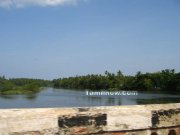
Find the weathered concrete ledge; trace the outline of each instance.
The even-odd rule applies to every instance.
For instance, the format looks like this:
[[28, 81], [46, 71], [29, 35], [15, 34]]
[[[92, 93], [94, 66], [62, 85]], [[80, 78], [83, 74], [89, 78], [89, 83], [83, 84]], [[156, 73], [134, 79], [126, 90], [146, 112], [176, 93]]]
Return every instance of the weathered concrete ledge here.
[[0, 109], [0, 135], [59, 135], [92, 134], [96, 134], [111, 135], [109, 134], [118, 135], [180, 135], [180, 102], [175, 104], [167, 104], [145, 105], [121, 106], [100, 107], [80, 108], [48, 108], [26, 109]]

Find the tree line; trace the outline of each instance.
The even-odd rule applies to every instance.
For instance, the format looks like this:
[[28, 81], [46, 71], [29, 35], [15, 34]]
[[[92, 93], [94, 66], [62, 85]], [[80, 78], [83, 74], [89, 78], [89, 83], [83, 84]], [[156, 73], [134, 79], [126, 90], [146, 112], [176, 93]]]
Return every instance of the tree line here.
[[78, 89], [103, 90], [132, 90], [147, 91], [158, 90], [169, 91], [177, 93], [180, 93], [180, 73], [176, 73], [174, 69], [166, 69], [161, 71], [152, 73], [147, 73], [137, 72], [134, 76], [130, 75], [124, 75], [120, 70], [116, 73], [111, 73], [107, 71], [106, 70], [104, 74], [90, 74], [83, 76], [79, 76], [63, 78], [55, 79], [51, 81], [49, 80], [38, 79], [18, 78], [14, 78], [6, 79], [5, 76], [0, 76], [0, 94], [24, 94], [35, 93], [39, 92], [41, 87], [53, 87], [57, 88]]
[[180, 92], [180, 73], [176, 73], [174, 69], [166, 69], [161, 71], [152, 73], [141, 73], [140, 71], [136, 73], [137, 74], [133, 76], [129, 75], [124, 75], [120, 70], [116, 73], [111, 73], [107, 71], [102, 75], [103, 74], [94, 74], [83, 76], [79, 76], [64, 78], [55, 79], [53, 80], [53, 84], [55, 88], [84, 89], [99, 90], [103, 89], [114, 90], [137, 90], [141, 91], [156, 90], [160, 90], [176, 92]]
[[0, 76], [0, 94], [29, 94], [39, 92], [40, 88], [42, 87], [46, 87], [50, 85], [51, 81], [39, 79], [35, 79], [21, 78], [16, 78], [6, 79], [5, 76]]

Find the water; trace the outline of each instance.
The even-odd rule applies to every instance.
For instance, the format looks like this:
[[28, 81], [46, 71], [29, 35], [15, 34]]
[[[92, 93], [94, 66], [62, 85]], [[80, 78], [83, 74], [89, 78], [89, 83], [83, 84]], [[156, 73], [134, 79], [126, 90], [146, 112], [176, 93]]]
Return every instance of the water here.
[[74, 90], [60, 89], [48, 88], [44, 88], [44, 90], [37, 94], [25, 95], [8, 95], [0, 96], [0, 108], [33, 108], [62, 107], [80, 107], [99, 106], [103, 106], [124, 105], [130, 105], [145, 104], [166, 103], [180, 103], [180, 95], [164, 94], [160, 92], [158, 93], [143, 92], [139, 92], [138, 95], [134, 96], [87, 96], [85, 90]]

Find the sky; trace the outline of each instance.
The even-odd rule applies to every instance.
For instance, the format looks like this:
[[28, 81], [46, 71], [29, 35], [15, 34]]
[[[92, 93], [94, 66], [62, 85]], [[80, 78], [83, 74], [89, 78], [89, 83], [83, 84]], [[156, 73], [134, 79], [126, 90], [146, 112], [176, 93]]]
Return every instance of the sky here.
[[9, 78], [19, 78], [24, 77], [31, 78], [54, 79], [56, 78], [90, 74], [102, 74], [107, 70], [110, 72], [116, 72], [120, 70], [127, 75], [134, 75], [137, 71], [148, 72], [154, 72], [166, 69], [174, 69], [180, 73], [180, 0], [25, 0], [0, 0], [0, 75], [4, 75]]

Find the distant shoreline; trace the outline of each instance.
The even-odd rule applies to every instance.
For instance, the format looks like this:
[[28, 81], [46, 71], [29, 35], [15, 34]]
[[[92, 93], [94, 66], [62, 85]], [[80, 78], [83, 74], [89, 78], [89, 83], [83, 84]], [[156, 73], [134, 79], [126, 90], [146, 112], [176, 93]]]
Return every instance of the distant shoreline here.
[[180, 73], [176, 73], [174, 69], [166, 69], [161, 71], [152, 73], [142, 73], [139, 71], [136, 75], [132, 76], [128, 76], [123, 74], [120, 70], [116, 73], [111, 73], [105, 70], [105, 74], [93, 74], [89, 75], [72, 77], [55, 79], [51, 81], [48, 80], [36, 79], [20, 78], [6, 79], [5, 76], [0, 77], [0, 95], [7, 94], [5, 95], [18, 94], [28, 94], [37, 93], [39, 92], [41, 87], [48, 87], [48, 86], [56, 88], [77, 89], [90, 90], [94, 91], [95, 90], [109, 90], [111, 91], [118, 90], [133, 91], [131, 90], [144, 91], [163, 91], [164, 93], [169, 92], [176, 93], [180, 93]]

